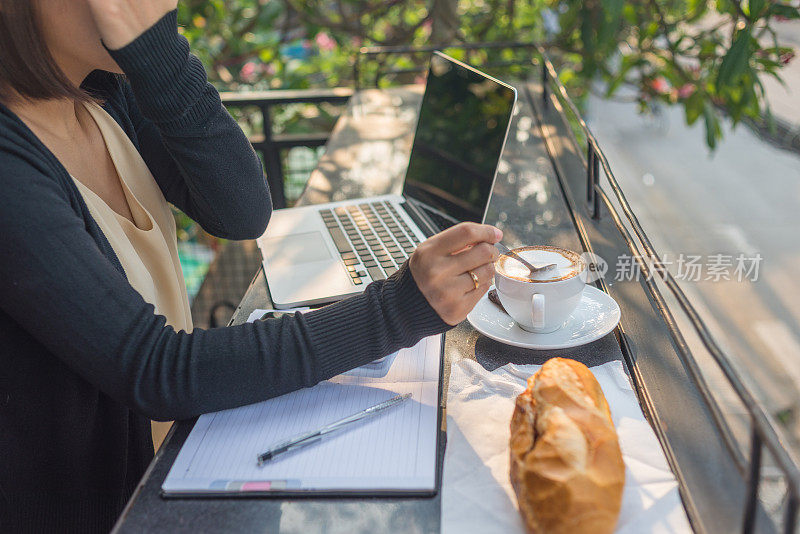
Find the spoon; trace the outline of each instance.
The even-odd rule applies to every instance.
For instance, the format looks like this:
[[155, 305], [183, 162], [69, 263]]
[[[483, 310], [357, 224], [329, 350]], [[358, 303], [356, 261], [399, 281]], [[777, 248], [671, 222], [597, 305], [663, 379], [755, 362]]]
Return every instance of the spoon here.
[[507, 315], [510, 315], [504, 307], [501, 302], [497, 293], [496, 289], [491, 289], [488, 293], [488, 299]]
[[510, 256], [520, 262], [530, 270], [529, 276], [534, 274], [541, 273], [556, 267], [556, 264], [548, 264], [537, 267], [533, 265], [513, 251], [501, 242], [495, 244], [503, 254]]

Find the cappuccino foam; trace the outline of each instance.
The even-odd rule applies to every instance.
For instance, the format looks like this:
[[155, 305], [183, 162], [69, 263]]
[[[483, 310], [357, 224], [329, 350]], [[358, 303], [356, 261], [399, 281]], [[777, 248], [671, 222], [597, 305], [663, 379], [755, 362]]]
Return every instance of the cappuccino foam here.
[[501, 255], [496, 264], [496, 270], [504, 276], [518, 280], [534, 282], [551, 282], [568, 279], [578, 275], [584, 270], [584, 264], [579, 255], [573, 251], [544, 245], [515, 248], [513, 251], [534, 266], [539, 267], [550, 264], [555, 264], [555, 267], [543, 272], [531, 274], [527, 267], [513, 257], [506, 255]]

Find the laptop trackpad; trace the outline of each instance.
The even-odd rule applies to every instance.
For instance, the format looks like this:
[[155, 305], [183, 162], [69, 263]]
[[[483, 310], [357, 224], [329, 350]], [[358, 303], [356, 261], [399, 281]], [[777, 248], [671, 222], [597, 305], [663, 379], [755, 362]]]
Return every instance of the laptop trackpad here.
[[266, 249], [270, 251], [270, 263], [274, 262], [292, 265], [303, 263], [327, 260], [332, 258], [321, 232], [316, 231], [266, 239], [262, 240]]

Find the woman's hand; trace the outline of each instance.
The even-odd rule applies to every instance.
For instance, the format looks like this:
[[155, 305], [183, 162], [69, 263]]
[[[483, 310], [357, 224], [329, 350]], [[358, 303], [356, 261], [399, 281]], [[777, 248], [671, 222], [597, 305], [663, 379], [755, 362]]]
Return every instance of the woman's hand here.
[[[409, 267], [416, 283], [428, 302], [445, 322], [453, 326], [463, 321], [492, 283], [494, 274], [494, 263], [500, 255], [493, 245], [502, 239], [502, 231], [492, 226], [473, 223], [461, 223], [434, 236], [419, 245], [409, 260]], [[474, 273], [477, 280], [477, 288], [475, 281], [470, 273]]]
[[178, 0], [86, 0], [92, 13], [102, 39], [106, 47], [113, 50], [119, 49], [129, 44], [157, 22], [166, 14], [177, 7]]

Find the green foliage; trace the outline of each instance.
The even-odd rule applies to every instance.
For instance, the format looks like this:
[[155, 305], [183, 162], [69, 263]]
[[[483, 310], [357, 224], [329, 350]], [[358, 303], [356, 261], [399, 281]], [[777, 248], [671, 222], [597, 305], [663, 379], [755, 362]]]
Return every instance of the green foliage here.
[[775, 25], [800, 17], [797, 2], [761, 0], [644, 0], [625, 4], [621, 9], [616, 1], [547, 2], [564, 10], [560, 32], [549, 43], [563, 53], [562, 58], [576, 65], [577, 76], [572, 77], [570, 88], [576, 94], [584, 94], [592, 88], [591, 83], [599, 77], [605, 81], [606, 96], [612, 96], [623, 87], [632, 88], [642, 110], [651, 108], [655, 102], [683, 106], [687, 123], [692, 124], [702, 116], [705, 122], [707, 143], [713, 150], [722, 136], [721, 113], [727, 113], [735, 124], [746, 118], [759, 122], [768, 121], [771, 116], [760, 79], [764, 76], [779, 77], [780, 68], [794, 58], [794, 50], [778, 44]]
[[[780, 68], [794, 57], [794, 50], [779, 44], [774, 26], [800, 17], [797, 0], [579, 0], [188, 0], [180, 3], [179, 14], [183, 32], [208, 68], [213, 83], [226, 90], [328, 87], [353, 85], [353, 60], [362, 46], [514, 41], [545, 44], [559, 63], [560, 76], [574, 97], [583, 98], [602, 81], [606, 97], [631, 93], [645, 111], [658, 103], [683, 106], [689, 125], [704, 117], [709, 147], [715, 147], [721, 136], [721, 113], [727, 113], [735, 123], [748, 117], [759, 121], [770, 115], [760, 78], [767, 75], [780, 79]], [[499, 51], [459, 52], [460, 56], [471, 63], [512, 62], [529, 51]], [[394, 57], [391, 68], [410, 71], [393, 81], [415, 81], [413, 70], [424, 63], [425, 55]], [[359, 76], [366, 81], [377, 77], [377, 66], [366, 65]], [[286, 110], [277, 121], [290, 124], [303, 110]], [[522, 70], [511, 68], [509, 76], [524, 75]]]

